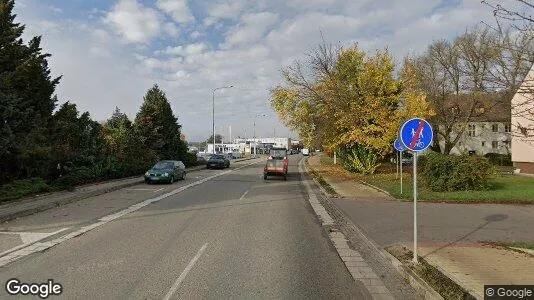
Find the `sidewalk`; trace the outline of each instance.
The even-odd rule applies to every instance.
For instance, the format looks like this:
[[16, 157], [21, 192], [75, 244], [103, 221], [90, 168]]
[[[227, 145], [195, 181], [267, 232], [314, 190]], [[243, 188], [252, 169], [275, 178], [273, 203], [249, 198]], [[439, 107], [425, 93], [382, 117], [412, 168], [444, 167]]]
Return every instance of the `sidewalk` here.
[[[477, 298], [483, 299], [483, 284], [534, 284], [534, 256], [500, 247], [493, 247], [483, 242], [534, 242], [534, 217], [534, 206], [522, 205], [471, 204], [418, 203], [418, 229], [419, 255], [442, 272]], [[338, 176], [321, 173], [324, 179], [342, 197], [331, 199], [363, 233], [383, 248], [396, 244], [405, 245], [408, 249], [413, 249], [413, 207], [411, 202], [401, 202], [368, 186]], [[308, 158], [309, 167], [321, 171], [319, 155]]]

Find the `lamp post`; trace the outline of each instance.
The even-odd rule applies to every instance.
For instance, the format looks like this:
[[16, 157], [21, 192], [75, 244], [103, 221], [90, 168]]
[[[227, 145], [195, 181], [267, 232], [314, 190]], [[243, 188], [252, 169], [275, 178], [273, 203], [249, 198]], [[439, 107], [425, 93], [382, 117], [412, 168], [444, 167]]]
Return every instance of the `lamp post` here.
[[212, 128], [213, 146], [213, 154], [215, 154], [215, 124], [214, 120], [215, 106], [214, 107], [215, 99], [215, 91], [228, 88], [232, 88], [235, 86], [232, 85], [228, 86], [218, 87], [212, 90]]
[[268, 116], [265, 114], [257, 114], [254, 119], [253, 133], [254, 149], [254, 157], [256, 157], [257, 153], [257, 146], [255, 134], [255, 125], [257, 117], [264, 116]]

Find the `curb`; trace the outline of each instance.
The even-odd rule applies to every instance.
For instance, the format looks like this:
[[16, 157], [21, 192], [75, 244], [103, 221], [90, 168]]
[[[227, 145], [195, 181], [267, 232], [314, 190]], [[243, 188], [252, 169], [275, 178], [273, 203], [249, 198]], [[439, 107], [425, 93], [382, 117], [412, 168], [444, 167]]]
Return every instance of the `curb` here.
[[376, 186], [371, 184], [364, 181], [358, 181], [361, 183], [378, 191], [388, 196], [393, 199], [398, 200], [400, 200], [393, 197], [392, 197], [390, 193]]
[[[112, 192], [118, 190], [133, 186], [144, 182], [144, 180], [140, 178], [138, 181], [129, 182], [115, 185], [107, 188], [99, 189], [78, 195], [74, 195], [68, 198], [46, 203], [31, 208], [25, 209], [19, 211], [4, 215], [0, 215], [0, 223], [1, 223], [40, 212], [48, 210], [52, 208], [78, 201], [89, 198]], [[205, 169], [205, 166], [196, 166], [185, 170], [189, 173], [200, 170]], [[131, 179], [136, 178], [134, 177], [130, 177]]]
[[337, 198], [337, 196], [330, 193], [319, 183], [315, 177], [310, 174], [309, 170], [312, 169], [313, 171], [313, 168], [309, 167], [307, 160], [307, 158], [304, 163], [304, 166], [305, 170], [310, 176], [315, 183], [319, 188], [323, 194], [329, 197], [333, 197]]
[[[384, 258], [388, 260], [401, 276], [403, 278], [418, 292], [426, 299], [434, 299], [443, 300], [444, 298], [438, 293], [427, 283], [411, 270], [403, 265], [400, 261], [388, 252], [380, 247], [363, 233], [360, 228], [353, 224], [354, 227], [360, 236], [378, 253]], [[384, 193], [391, 197], [387, 192], [382, 190], [379, 188], [364, 182], [364, 184], [376, 189], [379, 191]], [[319, 187], [325, 196], [329, 197], [329, 195], [314, 178], [314, 181]], [[344, 216], [347, 221], [351, 223], [350, 219]], [[307, 171], [307, 160], [304, 165]]]
[[385, 258], [389, 260], [402, 277], [417, 291], [426, 299], [438, 299], [440, 300], [445, 299], [437, 292], [425, 281], [419, 276], [415, 272], [404, 265], [394, 256], [385, 250], [380, 249], [379, 253]]

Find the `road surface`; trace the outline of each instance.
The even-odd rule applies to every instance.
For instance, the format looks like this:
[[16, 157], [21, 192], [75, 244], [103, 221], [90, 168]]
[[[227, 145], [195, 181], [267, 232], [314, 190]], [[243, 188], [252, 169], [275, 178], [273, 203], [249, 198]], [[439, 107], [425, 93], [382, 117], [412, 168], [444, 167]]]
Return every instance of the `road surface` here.
[[[186, 180], [169, 185], [140, 185], [80, 201], [6, 223], [0, 225], [0, 252], [7, 253], [22, 243], [31, 243], [39, 240], [36, 245], [43, 245], [52, 240], [58, 244], [50, 248], [26, 255], [0, 268], [0, 282], [4, 285], [11, 278], [16, 278], [25, 283], [41, 283], [50, 279], [62, 285], [61, 299], [182, 299], [199, 298], [342, 299], [365, 299], [369, 296], [364, 286], [352, 278], [322, 229], [308, 202], [298, 174], [297, 163], [301, 156], [291, 156], [289, 181], [275, 179], [264, 181], [262, 177], [262, 163], [246, 162], [234, 164], [230, 170], [204, 170], [189, 174]], [[68, 233], [75, 233], [88, 226], [95, 228], [70, 239]], [[0, 290], [0, 299], [11, 299], [7, 293], [5, 287]]]

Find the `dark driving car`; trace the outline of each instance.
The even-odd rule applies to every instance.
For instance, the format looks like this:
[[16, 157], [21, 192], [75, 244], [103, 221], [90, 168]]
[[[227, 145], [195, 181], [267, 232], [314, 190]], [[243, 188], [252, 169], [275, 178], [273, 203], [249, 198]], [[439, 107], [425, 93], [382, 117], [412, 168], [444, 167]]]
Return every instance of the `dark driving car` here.
[[153, 182], [164, 182], [173, 183], [177, 179], [185, 180], [186, 174], [185, 165], [180, 161], [167, 160], [165, 161], [160, 161], [157, 163], [149, 170], [145, 173], [144, 178], [146, 183], [149, 184]]
[[208, 169], [215, 168], [227, 168], [230, 166], [230, 162], [226, 156], [221, 154], [215, 154], [211, 156], [207, 162], [207, 165], [206, 165]]

